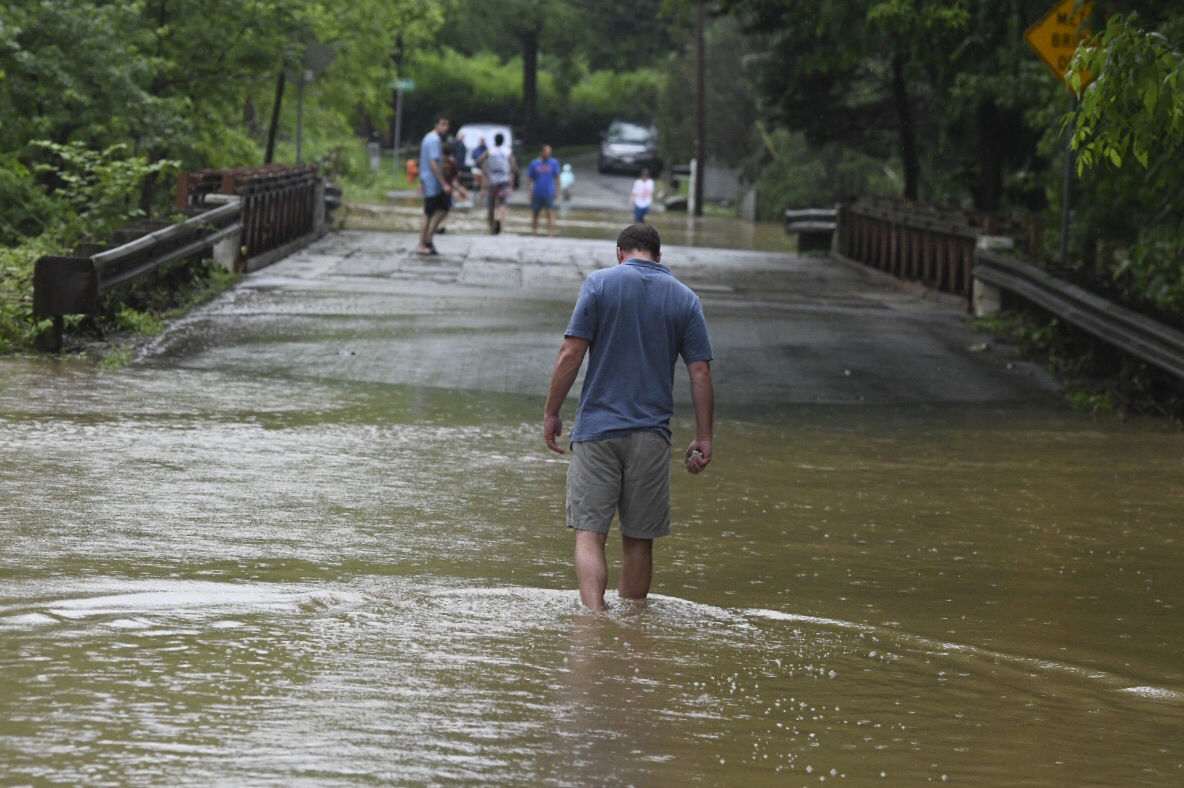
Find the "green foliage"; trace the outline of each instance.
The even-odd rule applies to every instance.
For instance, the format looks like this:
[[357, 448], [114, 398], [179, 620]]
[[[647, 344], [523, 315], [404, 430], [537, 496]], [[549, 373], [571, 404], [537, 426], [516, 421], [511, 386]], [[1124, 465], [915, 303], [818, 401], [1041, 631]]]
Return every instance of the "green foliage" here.
[[143, 156], [127, 156], [128, 145], [120, 143], [97, 152], [79, 141], [65, 145], [39, 140], [31, 142], [31, 147], [46, 153], [45, 160], [35, 166], [35, 171], [53, 184], [53, 207], [57, 225], [65, 236], [85, 236], [96, 238], [106, 234], [129, 219], [144, 214], [134, 201], [144, 181], [159, 174], [175, 175], [179, 162], [161, 159], [151, 163]]
[[53, 201], [36, 184], [31, 173], [13, 154], [0, 154], [0, 247], [19, 243], [23, 237], [40, 235], [53, 220], [55, 208]]
[[[444, 110], [452, 115], [454, 129], [467, 122], [502, 122], [515, 127], [520, 116], [523, 74], [521, 58], [515, 57], [505, 60], [489, 50], [468, 56], [447, 47], [417, 54], [408, 71], [416, 83], [416, 91], [405, 95], [404, 144], [415, 142], [432, 126], [434, 113]], [[566, 78], [576, 80], [561, 90], [560, 75], [544, 68], [538, 75], [539, 107], [539, 132], [543, 138], [561, 144], [576, 144], [598, 141], [599, 135], [613, 118], [622, 116], [652, 118], [647, 109], [656, 105], [661, 78], [656, 71], [642, 70], [630, 72], [588, 71], [580, 64]]]
[[[1184, 310], [1184, 128], [1184, 56], [1172, 42], [1184, 38], [1184, 18], [1169, 18], [1157, 29], [1145, 29], [1137, 13], [1111, 15], [1103, 31], [1081, 46], [1071, 66], [1070, 84], [1080, 93], [1080, 104], [1063, 121], [1077, 155], [1077, 169], [1089, 202], [1084, 212], [1091, 231], [1085, 237], [1087, 258], [1099, 248], [1105, 251], [1092, 262], [1121, 286], [1167, 311]], [[1082, 91], [1079, 73], [1085, 71], [1096, 78]]]
[[[1111, 16], [1103, 32], [1089, 40], [1078, 52], [1071, 66], [1069, 83], [1081, 97], [1078, 109], [1065, 123], [1073, 128], [1072, 145], [1077, 152], [1079, 173], [1100, 163], [1120, 167], [1129, 155], [1147, 169], [1152, 157], [1165, 152], [1175, 154], [1184, 141], [1184, 57], [1162, 32], [1143, 30], [1137, 14]], [[1087, 91], [1082, 89], [1082, 72], [1098, 75]], [[1184, 33], [1184, 21], [1170, 25], [1172, 34]]]
[[792, 134], [779, 128], [768, 136], [767, 144], [776, 155], [764, 168], [759, 179], [758, 219], [769, 221], [781, 221], [785, 208], [826, 207], [854, 195], [891, 194], [899, 191], [899, 175], [879, 160], [836, 145], [829, 145], [819, 148], [811, 147], [800, 132]]
[[164, 323], [160, 316], [147, 312], [141, 312], [131, 307], [121, 306], [114, 315], [114, 323], [117, 328], [144, 336], [152, 336], [157, 334], [162, 330]]
[[34, 240], [16, 248], [0, 246], [0, 354], [31, 346], [36, 334], [46, 325], [36, 323], [32, 317], [32, 278], [34, 261], [42, 255], [59, 251], [46, 240]]
[[[751, 56], [753, 41], [733, 18], [724, 17], [712, 20], [705, 32], [706, 59], [710, 65], [705, 74], [706, 106], [709, 119], [705, 144], [708, 158], [717, 163], [738, 167], [761, 146], [756, 124], [761, 117], [761, 108], [745, 67], [746, 59]], [[661, 89], [657, 118], [663, 154], [671, 162], [687, 162], [693, 157], [696, 134], [697, 79], [696, 68], [697, 57], [691, 28], [684, 28], [677, 31], [678, 54], [673, 56]]]

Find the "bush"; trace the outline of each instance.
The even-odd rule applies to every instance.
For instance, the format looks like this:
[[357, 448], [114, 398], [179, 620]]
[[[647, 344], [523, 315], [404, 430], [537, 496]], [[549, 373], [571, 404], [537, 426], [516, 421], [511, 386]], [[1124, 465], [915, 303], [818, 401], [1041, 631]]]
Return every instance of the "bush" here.
[[8, 246], [20, 243], [23, 238], [40, 235], [53, 220], [56, 214], [56, 206], [36, 184], [31, 173], [13, 155], [2, 155], [0, 159], [0, 245]]
[[779, 130], [767, 137], [767, 144], [777, 155], [764, 166], [758, 181], [758, 218], [767, 221], [780, 221], [786, 208], [827, 207], [852, 195], [890, 194], [899, 193], [898, 175], [881, 161], [838, 146], [826, 146], [820, 149], [810, 147], [801, 134]]
[[163, 160], [149, 165], [144, 157], [126, 157], [126, 145], [115, 145], [101, 151], [90, 150], [80, 143], [67, 145], [39, 141], [31, 144], [30, 151], [40, 154], [41, 160], [30, 172], [12, 155], [0, 159], [0, 285], [0, 353], [28, 347], [44, 324], [35, 322], [32, 313], [32, 281], [34, 264], [40, 256], [60, 253], [82, 240], [102, 238], [141, 212], [136, 201], [145, 178], [174, 171], [177, 163]]

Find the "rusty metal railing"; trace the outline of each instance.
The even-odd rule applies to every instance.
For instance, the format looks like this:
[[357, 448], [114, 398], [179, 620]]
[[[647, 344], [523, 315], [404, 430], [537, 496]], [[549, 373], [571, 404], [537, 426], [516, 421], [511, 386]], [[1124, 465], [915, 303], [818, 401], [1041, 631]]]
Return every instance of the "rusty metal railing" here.
[[943, 209], [907, 201], [878, 199], [861, 199], [838, 205], [836, 252], [842, 256], [904, 279], [919, 281], [932, 288], [970, 298], [972, 291], [975, 246], [980, 236], [998, 234], [1001, 222], [998, 217], [970, 212]]
[[191, 173], [181, 173], [178, 179], [177, 210], [184, 210], [198, 204], [209, 194], [237, 195], [242, 203], [244, 260], [241, 270], [252, 270], [262, 266], [250, 264], [253, 259], [303, 239], [311, 233], [318, 232], [324, 217], [324, 185], [313, 166], [295, 166], [272, 164], [259, 167], [202, 171]]

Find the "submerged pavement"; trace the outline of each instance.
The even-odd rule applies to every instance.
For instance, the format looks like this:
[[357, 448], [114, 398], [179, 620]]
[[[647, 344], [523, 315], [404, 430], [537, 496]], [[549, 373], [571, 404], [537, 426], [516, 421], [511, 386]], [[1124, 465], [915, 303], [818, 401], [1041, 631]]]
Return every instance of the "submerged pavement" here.
[[[76, 357], [9, 357], [0, 366], [0, 755], [0, 782], [138, 785], [582, 785], [981, 784], [1180, 784], [1184, 768], [1182, 464], [1178, 431], [1089, 418], [1057, 406], [1046, 380], [980, 344], [961, 311], [824, 258], [667, 247], [665, 261], [703, 297], [715, 344], [720, 413], [711, 469], [697, 477], [675, 469], [671, 481], [673, 536], [661, 541], [652, 598], [589, 616], [578, 605], [563, 511], [567, 458], [546, 450], [538, 428], [550, 369], [582, 278], [613, 259], [613, 235], [593, 241], [446, 234], [439, 259], [414, 258], [412, 235], [339, 233], [264, 271], [176, 323], [140, 357], [113, 371]], [[694, 431], [689, 406], [672, 423], [676, 446]], [[610, 586], [615, 586], [620, 543], [611, 539]]]
[[[173, 327], [150, 351], [149, 357], [192, 368], [245, 369], [257, 373], [544, 396], [557, 348], [582, 281], [593, 270], [615, 264], [614, 241], [522, 236], [448, 235], [437, 238], [439, 257], [416, 256], [413, 234], [340, 231], [261, 272], [247, 276], [238, 288]], [[714, 369], [721, 412], [742, 417], [746, 411], [806, 404], [929, 405], [1047, 400], [1056, 385], [1038, 368], [1011, 360], [976, 331], [957, 304], [898, 287], [877, 274], [827, 257], [665, 246], [662, 261], [703, 299], [715, 351]], [[689, 390], [680, 372], [677, 397], [688, 402]]]

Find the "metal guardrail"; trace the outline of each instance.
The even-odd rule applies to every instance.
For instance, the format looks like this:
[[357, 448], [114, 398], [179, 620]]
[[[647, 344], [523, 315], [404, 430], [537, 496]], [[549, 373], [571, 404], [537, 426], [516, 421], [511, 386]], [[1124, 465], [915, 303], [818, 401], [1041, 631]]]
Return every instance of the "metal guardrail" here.
[[798, 235], [798, 251], [823, 250], [831, 248], [836, 227], [836, 208], [810, 208], [808, 209], [787, 209], [784, 213], [785, 233]]
[[1114, 346], [1184, 380], [1184, 333], [1057, 278], [1034, 265], [997, 252], [979, 249], [975, 253], [973, 276], [975, 280], [1015, 294]]
[[102, 296], [108, 292], [129, 284], [168, 265], [202, 253], [226, 239], [238, 237], [242, 230], [240, 201], [236, 200], [148, 234], [121, 245], [86, 256], [44, 256], [35, 261], [33, 281], [33, 310], [35, 319], [53, 318], [53, 329], [41, 343], [44, 349], [55, 351], [61, 348], [64, 315], [73, 314], [96, 315], [99, 310]]
[[997, 235], [1002, 222], [999, 217], [971, 212], [944, 209], [906, 201], [879, 199], [861, 199], [853, 202], [840, 204], [837, 210], [837, 254], [901, 278], [916, 280], [936, 289], [970, 298], [972, 289], [972, 272], [976, 242], [981, 235]]
[[[38, 344], [54, 352], [62, 346], [63, 316], [73, 314], [96, 315], [103, 295], [173, 263], [199, 254], [233, 238], [233, 250], [225, 262], [239, 272], [256, 270], [288, 254], [324, 233], [325, 185], [312, 166], [270, 165], [256, 168], [181, 173], [178, 180], [177, 210], [194, 216], [111, 248], [77, 249], [74, 256], [43, 256], [34, 265], [34, 315], [37, 320], [53, 318], [53, 327]], [[209, 210], [209, 203], [220, 206]]]

